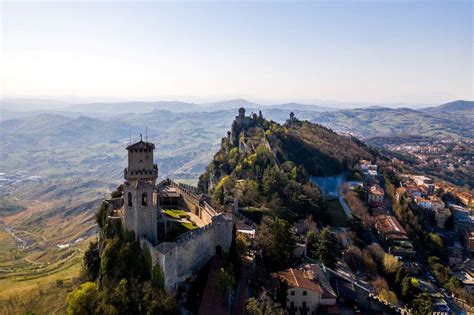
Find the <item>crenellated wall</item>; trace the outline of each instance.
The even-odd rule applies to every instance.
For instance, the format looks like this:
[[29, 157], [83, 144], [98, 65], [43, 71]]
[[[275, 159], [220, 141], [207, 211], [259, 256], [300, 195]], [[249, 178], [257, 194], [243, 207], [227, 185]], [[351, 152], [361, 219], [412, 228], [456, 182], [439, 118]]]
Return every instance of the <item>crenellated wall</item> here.
[[165, 288], [169, 291], [177, 290], [178, 284], [196, 275], [199, 270], [209, 261], [216, 252], [219, 246], [222, 252], [227, 252], [230, 247], [232, 239], [232, 230], [233, 226], [232, 217], [227, 214], [219, 214], [212, 218], [212, 223], [197, 229], [188, 232], [182, 235], [173, 242], [167, 242], [159, 244], [154, 247], [149, 242], [144, 239], [141, 240], [142, 247], [145, 243], [149, 247], [152, 254], [152, 260], [153, 264], [159, 263], [165, 277]]

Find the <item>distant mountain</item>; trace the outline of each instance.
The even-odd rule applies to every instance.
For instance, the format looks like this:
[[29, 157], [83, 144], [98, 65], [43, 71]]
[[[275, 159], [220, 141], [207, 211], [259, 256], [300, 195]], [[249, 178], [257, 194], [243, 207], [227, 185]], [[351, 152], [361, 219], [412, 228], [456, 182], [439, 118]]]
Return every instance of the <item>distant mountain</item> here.
[[200, 104], [198, 106], [202, 107], [203, 109], [210, 110], [220, 110], [237, 109], [241, 107], [248, 108], [254, 108], [259, 107], [259, 105], [255, 103], [253, 103], [244, 99], [234, 99], [230, 100], [226, 100], [217, 102]]
[[334, 107], [329, 107], [314, 105], [303, 104], [297, 103], [284, 103], [286, 104], [276, 105], [272, 105], [265, 108], [285, 110], [296, 111], [315, 111], [319, 112], [328, 111], [334, 111], [338, 109]]
[[474, 119], [470, 119], [474, 114], [474, 110], [463, 111], [461, 115], [454, 111], [450, 113], [440, 111], [427, 111], [415, 110], [407, 108], [394, 108], [375, 107], [373, 108], [361, 108], [350, 110], [345, 110], [317, 113], [311, 118], [311, 121], [321, 124], [339, 132], [348, 133], [355, 135], [360, 138], [365, 139], [380, 136], [407, 135], [418, 135], [437, 138], [458, 138], [460, 137], [474, 139]]
[[184, 112], [191, 112], [214, 111], [236, 109], [243, 107], [250, 110], [257, 110], [278, 109], [292, 111], [298, 110], [301, 111], [315, 111], [319, 112], [336, 110], [338, 108], [334, 108], [309, 104], [291, 103], [268, 105], [261, 105], [242, 99], [231, 99], [222, 101], [206, 103], [194, 103], [174, 101], [140, 102], [102, 103], [93, 103], [77, 104], [69, 106], [69, 110], [86, 113], [89, 115], [92, 113], [98, 113], [110, 116], [117, 114], [132, 113], [144, 113], [156, 110], [164, 110], [181, 113]]
[[420, 110], [431, 112], [440, 112], [438, 111], [449, 112], [470, 111], [474, 111], [474, 101], [471, 101], [459, 100], [457, 101], [451, 102], [438, 106], [434, 107], [430, 107], [422, 109]]
[[198, 105], [190, 103], [175, 101], [159, 101], [157, 102], [131, 102], [109, 103], [95, 103], [77, 104], [69, 106], [70, 110], [83, 112], [86, 113], [100, 113], [108, 115], [111, 115], [127, 113], [143, 113], [150, 112], [154, 110], [169, 110], [175, 112], [184, 112], [197, 110]]
[[0, 138], [3, 150], [8, 151], [12, 150], [17, 151], [22, 149], [28, 149], [49, 146], [57, 147], [63, 145], [70, 146], [104, 142], [117, 141], [121, 139], [126, 139], [130, 132], [137, 133], [143, 129], [124, 123], [118, 124], [89, 117], [81, 116], [77, 118], [72, 118], [60, 115], [48, 114], [43, 114], [12, 120], [0, 121]]

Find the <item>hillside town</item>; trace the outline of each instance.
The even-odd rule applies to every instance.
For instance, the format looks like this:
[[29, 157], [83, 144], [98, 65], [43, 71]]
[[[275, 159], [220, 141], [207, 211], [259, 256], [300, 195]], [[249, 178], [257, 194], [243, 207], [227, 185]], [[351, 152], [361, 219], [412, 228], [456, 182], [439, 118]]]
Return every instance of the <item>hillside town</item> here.
[[460, 186], [472, 187], [474, 184], [472, 176], [474, 172], [474, 142], [468, 139], [444, 140], [425, 139], [416, 141], [409, 138], [399, 143], [385, 143], [383, 147], [393, 152], [402, 154], [401, 158], [415, 159], [413, 166], [418, 172], [438, 177]]

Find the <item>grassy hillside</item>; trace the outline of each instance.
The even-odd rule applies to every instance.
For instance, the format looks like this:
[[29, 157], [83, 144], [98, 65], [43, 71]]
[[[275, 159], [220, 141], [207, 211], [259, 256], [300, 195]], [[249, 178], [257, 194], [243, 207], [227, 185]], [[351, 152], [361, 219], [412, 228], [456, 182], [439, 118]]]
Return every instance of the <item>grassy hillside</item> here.
[[78, 198], [64, 200], [57, 195], [41, 198], [35, 201], [29, 200], [16, 201], [25, 209], [19, 212], [11, 213], [0, 218], [0, 281], [0, 308], [3, 314], [23, 314], [28, 311], [32, 311], [36, 314], [65, 314], [65, 299], [70, 290], [77, 285], [81, 274], [81, 266], [82, 256], [90, 241], [95, 238], [96, 230], [93, 218], [93, 213], [99, 201], [91, 194], [78, 193]]

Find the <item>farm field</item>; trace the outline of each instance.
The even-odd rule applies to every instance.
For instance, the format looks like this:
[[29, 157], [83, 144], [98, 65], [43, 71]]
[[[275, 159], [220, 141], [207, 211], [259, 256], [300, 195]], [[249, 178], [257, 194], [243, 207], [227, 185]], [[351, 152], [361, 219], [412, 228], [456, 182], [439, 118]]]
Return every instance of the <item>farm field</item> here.
[[[5, 216], [0, 219], [0, 250], [2, 254], [0, 258], [0, 308], [3, 314], [64, 314], [67, 295], [79, 282], [81, 275], [83, 253], [90, 241], [95, 239], [95, 229], [91, 213], [86, 212], [76, 215], [69, 220], [62, 220], [48, 214], [59, 206], [61, 201], [46, 202], [20, 202], [26, 210], [18, 212], [10, 216]], [[43, 217], [40, 224], [29, 229], [28, 221]]]

